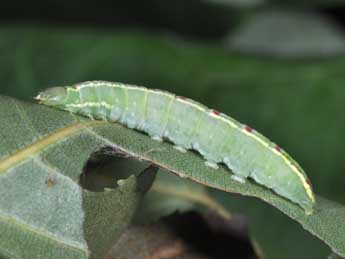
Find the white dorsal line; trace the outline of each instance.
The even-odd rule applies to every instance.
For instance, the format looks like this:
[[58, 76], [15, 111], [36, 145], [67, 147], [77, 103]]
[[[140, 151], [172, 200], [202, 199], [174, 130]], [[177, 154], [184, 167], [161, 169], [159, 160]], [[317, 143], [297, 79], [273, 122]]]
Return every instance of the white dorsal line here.
[[[219, 115], [214, 114], [213, 110], [205, 108], [203, 106], [183, 98], [176, 98], [175, 95], [165, 91], [159, 90], [150, 89], [143, 87], [135, 86], [131, 86], [120, 83], [114, 83], [103, 81], [95, 81], [93, 82], [85, 82], [80, 85], [75, 85], [75, 88], [68, 88], [72, 91], [77, 91], [84, 87], [103, 86], [124, 88], [136, 90], [141, 90], [154, 93], [163, 95], [174, 98], [178, 101], [189, 105], [203, 112], [208, 112], [209, 115], [217, 119], [221, 120], [233, 128], [239, 129], [248, 136], [253, 138], [266, 147], [272, 151], [277, 155], [283, 159], [284, 161], [297, 175], [301, 180], [306, 191], [308, 195], [313, 201], [315, 200], [311, 189], [304, 176], [292, 162], [280, 152], [270, 146], [270, 143], [265, 141], [258, 136], [251, 132], [246, 131], [245, 129], [230, 120]], [[104, 102], [98, 103], [89, 102], [82, 104], [74, 104], [74, 107], [97, 106], [104, 106], [110, 109], [114, 107]]]

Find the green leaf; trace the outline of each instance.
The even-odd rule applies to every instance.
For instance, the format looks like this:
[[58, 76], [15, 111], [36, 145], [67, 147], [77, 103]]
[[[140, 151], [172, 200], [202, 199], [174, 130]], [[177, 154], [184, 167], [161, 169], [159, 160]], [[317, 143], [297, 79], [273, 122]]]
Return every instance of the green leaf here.
[[[228, 192], [238, 193], [242, 195], [250, 196], [259, 198], [271, 204], [299, 223], [307, 230], [322, 240], [327, 244], [335, 251], [342, 255], [345, 254], [343, 239], [345, 235], [345, 225], [342, 223], [345, 216], [345, 207], [340, 204], [327, 200], [317, 195], [315, 211], [312, 215], [307, 216], [301, 208], [294, 204], [278, 196], [269, 190], [250, 181], [244, 184], [240, 184], [230, 179], [230, 174], [228, 170], [222, 168], [218, 170], [214, 170], [206, 167], [205, 166], [201, 157], [191, 152], [184, 154], [180, 153], [166, 143], [154, 143], [153, 141], [151, 150], [157, 150], [156, 152], [142, 153], [140, 147], [136, 145], [131, 147], [130, 153], [134, 153], [142, 159], [152, 162], [184, 178], [189, 178], [202, 184]], [[142, 142], [141, 135], [139, 139], [132, 138], [135, 143]]]
[[[148, 167], [136, 178], [133, 173], [129, 178], [118, 180], [118, 188], [114, 190], [107, 188], [105, 192], [97, 192], [83, 191], [83, 207], [86, 213], [84, 222], [85, 238], [92, 253], [92, 258], [103, 258], [105, 254], [109, 249], [117, 240], [125, 229], [130, 224], [134, 212], [136, 211], [143, 192], [147, 191], [153, 180], [152, 176], [156, 173], [157, 168], [153, 167]], [[138, 163], [129, 162], [128, 159], [123, 159], [122, 164], [134, 166], [137, 171], [140, 166]], [[114, 161], [114, 165], [111, 167], [118, 167], [119, 161]], [[142, 162], [141, 167], [144, 165]], [[115, 183], [114, 179], [111, 180]]]
[[[14, 154], [8, 158], [2, 157], [0, 164], [2, 190], [8, 190], [2, 194], [2, 203], [1, 208], [17, 217], [27, 213], [27, 209], [35, 211], [44, 206], [43, 201], [36, 202], [43, 197], [37, 195], [43, 192], [49, 197], [43, 199], [49, 205], [56, 196], [49, 196], [49, 191], [33, 192], [36, 196], [30, 196], [30, 190], [45, 188], [44, 183], [48, 173], [57, 177], [57, 182], [66, 182], [72, 184], [71, 193], [64, 191], [65, 199], [80, 201], [75, 183], [78, 179], [80, 169], [88, 158], [91, 153], [103, 146], [109, 146], [134, 158], [153, 163], [182, 177], [189, 178], [202, 184], [228, 192], [239, 193], [243, 195], [257, 197], [271, 204], [299, 223], [307, 230], [318, 237], [330, 246], [333, 250], [341, 255], [345, 255], [343, 240], [345, 233], [345, 226], [343, 222], [345, 215], [345, 207], [318, 196], [315, 211], [311, 216], [307, 216], [300, 207], [276, 195], [269, 190], [250, 181], [244, 184], [240, 184], [230, 179], [230, 172], [223, 168], [216, 170], [206, 167], [202, 158], [193, 152], [182, 153], [173, 148], [171, 144], [164, 142], [157, 142], [151, 139], [146, 135], [130, 129], [116, 123], [108, 123], [96, 121], [88, 121], [69, 114], [37, 105], [26, 104], [3, 97], [0, 102], [2, 106], [0, 117], [4, 122], [1, 131], [1, 135], [8, 132], [8, 136], [1, 138], [0, 154], [6, 150]], [[79, 253], [86, 254], [86, 245], [82, 237], [81, 222], [73, 222], [82, 218], [82, 207], [79, 202], [79, 207], [73, 204], [73, 215], [70, 207], [66, 207], [71, 215], [61, 218], [51, 218], [51, 210], [42, 210], [45, 214], [44, 218], [51, 219], [48, 223], [40, 219], [37, 223], [37, 214], [28, 215], [28, 223], [38, 227], [54, 225], [50, 231], [59, 237], [63, 235], [66, 241], [75, 245]], [[62, 223], [67, 224], [68, 220], [75, 228], [64, 228], [64, 232], [56, 226]], [[60, 176], [56, 171], [64, 171], [68, 178]], [[11, 205], [15, 200], [17, 205], [14, 210]], [[16, 184], [8, 188], [10, 181]], [[8, 141], [17, 137], [17, 141]], [[29, 142], [35, 139], [35, 145]], [[20, 150], [15, 155], [13, 150]], [[13, 202], [6, 204], [9, 199]], [[72, 148], [75, 144], [79, 148]], [[66, 163], [66, 156], [70, 158]], [[19, 195], [18, 190], [24, 194]]]
[[[114, 183], [118, 182], [117, 188], [108, 188], [103, 192], [93, 192], [82, 188], [79, 184], [80, 175], [86, 163], [91, 155], [105, 146], [114, 146], [111, 142], [93, 132], [94, 127], [103, 128], [109, 130], [114, 130], [105, 123], [88, 121], [69, 114], [38, 105], [22, 102], [9, 98], [0, 96], [0, 216], [0, 257], [10, 258], [101, 258], [128, 225], [144, 193], [148, 188], [153, 179], [155, 169], [149, 168], [137, 177], [134, 176], [123, 178], [118, 175], [129, 168], [124, 168], [113, 171], [114, 167], [107, 167], [103, 170], [112, 170]], [[144, 164], [134, 170], [139, 173]], [[90, 170], [92, 174], [96, 170]]]

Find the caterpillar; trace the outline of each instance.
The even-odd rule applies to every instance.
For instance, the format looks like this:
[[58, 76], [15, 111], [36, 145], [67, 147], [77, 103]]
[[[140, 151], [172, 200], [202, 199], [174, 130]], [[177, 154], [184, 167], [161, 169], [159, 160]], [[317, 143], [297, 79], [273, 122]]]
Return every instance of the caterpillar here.
[[203, 105], [188, 98], [177, 96], [169, 92], [131, 85], [102, 81], [89, 81], [66, 87], [53, 87], [41, 92], [36, 98], [42, 104], [51, 106], [95, 119], [121, 123], [130, 128], [145, 132], [152, 138], [160, 141], [164, 139], [171, 141], [178, 150], [182, 152], [193, 149], [202, 155], [207, 166], [217, 169], [220, 162], [233, 172], [231, 178], [243, 184], [246, 178], [250, 178], [303, 208], [307, 215], [311, 214], [315, 203], [315, 199], [310, 181], [305, 173], [298, 163], [294, 160], [280, 147], [249, 126], [240, 123], [234, 119], [214, 109], [210, 109]]

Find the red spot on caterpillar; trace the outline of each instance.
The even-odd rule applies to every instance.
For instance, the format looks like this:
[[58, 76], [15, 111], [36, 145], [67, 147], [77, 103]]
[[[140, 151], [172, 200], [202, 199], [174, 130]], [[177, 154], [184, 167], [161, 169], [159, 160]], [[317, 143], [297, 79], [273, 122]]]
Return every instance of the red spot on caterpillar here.
[[179, 96], [180, 99], [184, 100], [188, 99], [187, 98], [183, 96]]
[[278, 152], [281, 152], [281, 148], [280, 147], [276, 145], [275, 148]]
[[216, 116], [220, 115], [220, 112], [216, 110], [213, 110], [213, 114], [218, 115]]
[[48, 187], [53, 187], [55, 184], [55, 180], [51, 177], [53, 176], [48, 176], [48, 177], [45, 182]]
[[244, 129], [248, 132], [252, 132], [253, 130], [251, 127], [247, 126], [246, 125]]
[[311, 188], [311, 182], [309, 178], [307, 176], [306, 178], [306, 182]]

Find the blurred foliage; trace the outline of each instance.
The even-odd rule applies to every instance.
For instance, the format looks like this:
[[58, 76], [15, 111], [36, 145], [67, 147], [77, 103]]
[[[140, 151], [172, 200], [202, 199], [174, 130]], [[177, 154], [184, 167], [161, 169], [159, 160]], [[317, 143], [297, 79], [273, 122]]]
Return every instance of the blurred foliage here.
[[306, 0], [284, 0], [286, 1], [278, 0], [203, 0], [208, 2], [217, 4], [230, 6], [235, 7], [254, 7], [262, 5], [266, 5], [266, 6], [274, 4], [277, 5], [283, 5], [287, 6], [289, 5], [306, 7], [304, 6], [324, 6], [329, 7], [334, 6], [343, 5], [343, 1], [341, 0], [312, 0], [314, 1]]
[[141, 258], [153, 258], [162, 259], [166, 258], [183, 259], [202, 259], [209, 258], [226, 259], [230, 258], [253, 259], [265, 259], [262, 255], [258, 254], [248, 237], [247, 225], [243, 223], [243, 218], [238, 218], [226, 219], [215, 213], [208, 213], [186, 212], [182, 213], [176, 212], [169, 216], [165, 217], [154, 223], [143, 225], [134, 225], [125, 231], [118, 242], [113, 247], [107, 259], [116, 258], [126, 259]]
[[167, 172], [162, 169], [159, 169], [156, 179], [150, 190], [145, 197], [139, 209], [140, 213], [136, 219], [136, 223], [150, 223], [164, 216], [167, 216], [173, 213], [177, 210], [180, 212], [184, 212], [192, 210], [197, 210], [201, 212], [205, 212], [205, 209], [214, 211], [225, 219], [229, 219], [232, 217], [231, 213], [227, 210], [213, 198], [209, 194], [206, 186], [197, 183], [190, 180], [187, 180]]
[[231, 48], [233, 48], [245, 53], [260, 55], [267, 55], [287, 58], [328, 57], [345, 53], [345, 37], [340, 27], [322, 15], [318, 15], [307, 10], [282, 8], [265, 9], [259, 12], [237, 29], [236, 33], [231, 32], [226, 44]]
[[[177, 212], [185, 212], [196, 211], [205, 215], [211, 212], [216, 214], [223, 218], [224, 221], [228, 222], [232, 222], [235, 229], [228, 232], [245, 232], [246, 236], [252, 234], [246, 217], [242, 215], [234, 214], [224, 208], [222, 204], [217, 201], [211, 194], [206, 186], [197, 183], [166, 172], [162, 169], [160, 169], [157, 174], [155, 181], [150, 190], [145, 196], [138, 210], [140, 211], [134, 221], [135, 224], [143, 224], [152, 223], [163, 217], [170, 215]], [[264, 255], [259, 243], [254, 238], [250, 236], [250, 241], [255, 250], [256, 254], [261, 258], [266, 258]]]
[[[343, 187], [345, 163], [342, 159], [345, 149], [342, 141], [345, 137], [345, 119], [343, 115], [343, 109], [345, 98], [345, 74], [343, 70], [345, 63], [345, 56], [324, 59], [296, 60], [288, 60], [253, 57], [222, 49], [216, 45], [208, 45], [182, 40], [175, 36], [165, 34], [159, 35], [134, 31], [118, 31], [114, 32], [69, 28], [45, 28], [2, 26], [0, 33], [1, 68], [0, 73], [0, 94], [5, 94], [28, 100], [35, 96], [39, 90], [55, 85], [66, 85], [81, 81], [98, 79], [130, 83], [168, 90], [172, 92], [190, 97], [222, 111], [241, 121], [253, 126], [286, 149], [299, 161], [310, 177], [316, 192], [331, 199], [345, 203], [345, 191]], [[212, 190], [212, 194], [232, 211], [244, 213], [250, 217], [250, 226], [268, 258], [298, 258], [302, 253], [306, 259], [326, 258], [329, 253], [329, 249], [281, 213], [267, 205], [254, 199], [235, 197]]]

